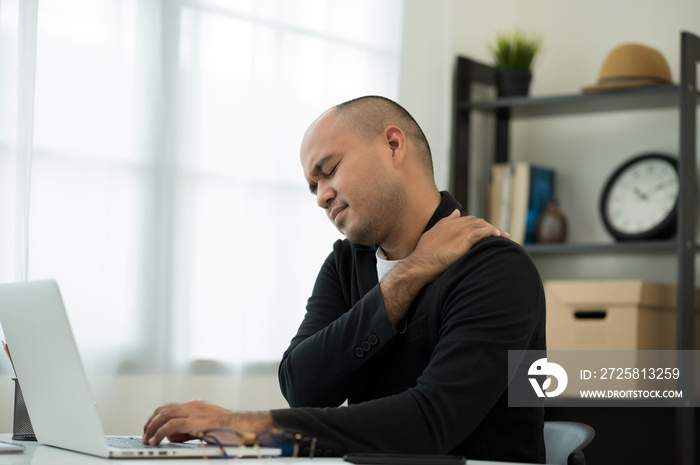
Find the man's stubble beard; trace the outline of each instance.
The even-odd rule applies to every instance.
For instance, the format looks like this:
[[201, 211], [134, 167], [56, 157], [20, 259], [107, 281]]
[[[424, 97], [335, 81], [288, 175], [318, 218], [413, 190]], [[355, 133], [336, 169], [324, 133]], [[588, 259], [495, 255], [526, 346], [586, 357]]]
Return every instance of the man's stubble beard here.
[[393, 232], [403, 224], [406, 218], [407, 210], [407, 196], [405, 188], [402, 183], [385, 181], [360, 197], [358, 205], [363, 205], [362, 214], [356, 210], [352, 213], [364, 215], [360, 218], [356, 218], [354, 225], [342, 232], [352, 243], [369, 246], [380, 244], [387, 240]]

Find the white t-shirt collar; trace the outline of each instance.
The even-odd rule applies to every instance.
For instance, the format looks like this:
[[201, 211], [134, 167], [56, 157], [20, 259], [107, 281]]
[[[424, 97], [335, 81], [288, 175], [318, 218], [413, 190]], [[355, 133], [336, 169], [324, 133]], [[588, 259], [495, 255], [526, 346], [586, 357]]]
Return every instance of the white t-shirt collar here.
[[389, 260], [386, 255], [380, 247], [378, 247], [376, 253], [378, 281], [380, 282], [403, 260]]

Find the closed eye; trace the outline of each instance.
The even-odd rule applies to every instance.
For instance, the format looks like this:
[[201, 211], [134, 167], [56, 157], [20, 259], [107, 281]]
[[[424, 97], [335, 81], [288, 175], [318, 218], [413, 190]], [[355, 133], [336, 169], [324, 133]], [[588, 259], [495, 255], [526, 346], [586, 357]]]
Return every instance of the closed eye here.
[[[325, 178], [332, 177], [335, 173], [340, 162], [339, 157], [336, 155], [330, 154], [325, 156], [316, 164], [311, 172], [311, 177], [314, 178], [319, 176]], [[318, 183], [314, 182], [309, 184], [309, 189], [312, 194], [316, 196], [317, 190], [317, 184]], [[326, 173], [324, 169], [334, 158], [338, 161], [333, 166], [330, 171]]]

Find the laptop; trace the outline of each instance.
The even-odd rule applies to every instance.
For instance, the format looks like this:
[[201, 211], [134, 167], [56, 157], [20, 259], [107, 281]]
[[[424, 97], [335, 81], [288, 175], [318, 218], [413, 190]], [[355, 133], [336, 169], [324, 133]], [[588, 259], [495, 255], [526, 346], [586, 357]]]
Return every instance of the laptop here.
[[[18, 283], [0, 284], [0, 324], [4, 332], [35, 435], [40, 443], [69, 450], [106, 458], [216, 457], [222, 455], [221, 449], [213, 445], [183, 444], [166, 442], [158, 446], [141, 445], [140, 435], [135, 437], [106, 436], [93, 400], [86, 374], [84, 370], [56, 281], [45, 280]], [[237, 447], [226, 448], [228, 456], [273, 456], [281, 454], [281, 449], [271, 448]], [[113, 442], [121, 443], [117, 445], [109, 445]]]

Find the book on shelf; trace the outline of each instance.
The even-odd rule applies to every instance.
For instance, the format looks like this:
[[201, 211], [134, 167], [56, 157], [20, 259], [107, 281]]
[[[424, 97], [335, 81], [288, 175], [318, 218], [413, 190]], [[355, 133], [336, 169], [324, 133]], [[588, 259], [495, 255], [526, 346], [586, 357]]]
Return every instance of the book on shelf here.
[[538, 219], [544, 209], [548, 206], [549, 202], [555, 195], [555, 172], [551, 168], [526, 162], [500, 163], [492, 165], [492, 177], [489, 196], [488, 220], [496, 226], [509, 232], [512, 240], [522, 244], [535, 242], [535, 232]]
[[513, 179], [513, 166], [510, 164], [495, 164], [492, 168], [492, 177], [490, 199], [489, 216], [488, 218], [489, 222], [503, 230], [508, 231], [510, 224], [510, 218], [512, 195]]

